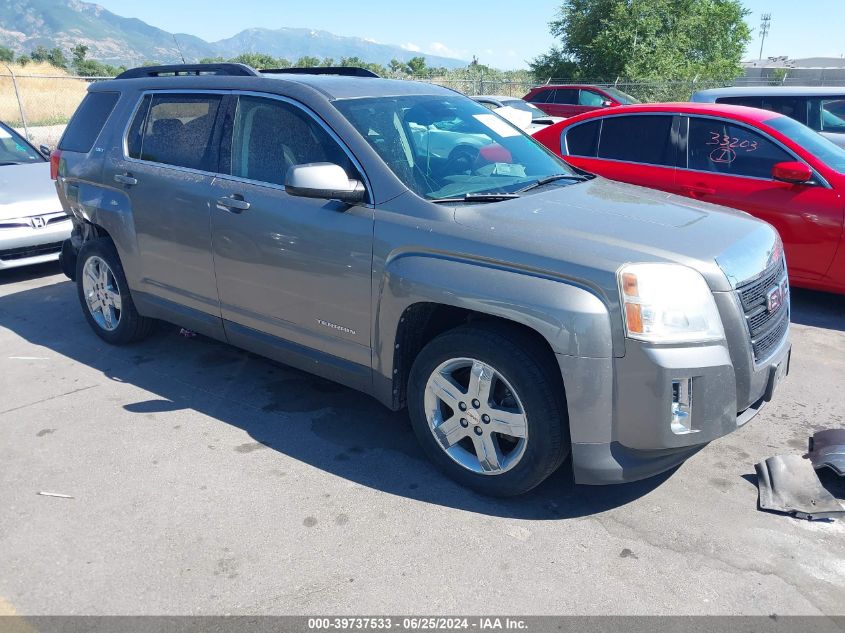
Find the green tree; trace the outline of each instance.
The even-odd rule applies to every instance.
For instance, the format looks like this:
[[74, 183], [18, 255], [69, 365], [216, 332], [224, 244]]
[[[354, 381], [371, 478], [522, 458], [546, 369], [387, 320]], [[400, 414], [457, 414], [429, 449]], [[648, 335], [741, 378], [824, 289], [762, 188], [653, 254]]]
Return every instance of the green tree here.
[[302, 56], [293, 64], [297, 67], [308, 67], [306, 68], [319, 67], [321, 64], [321, 59], [317, 57], [313, 56]]
[[0, 62], [8, 62], [10, 63], [14, 61], [14, 53], [11, 49], [4, 46], [0, 46]]
[[18, 57], [16, 61], [16, 63], [20, 65], [21, 66], [25, 66], [32, 61], [31, 57], [27, 55], [23, 55], [19, 57]]
[[574, 78], [611, 81], [618, 77], [634, 81], [660, 80], [665, 81], [693, 79], [730, 80], [741, 73], [740, 61], [746, 44], [750, 39], [750, 29], [743, 18], [748, 14], [739, 0], [565, 0], [550, 27], [552, 33], [562, 43], [529, 64], [538, 77], [559, 76]]
[[31, 60], [35, 62], [46, 62], [58, 68], [66, 69], [68, 65], [68, 61], [60, 48], [56, 47], [52, 49], [48, 49], [43, 46], [37, 46], [30, 54]]
[[71, 50], [74, 66], [77, 67], [84, 62], [88, 51], [88, 47], [83, 44], [76, 44]]
[[422, 75], [426, 73], [426, 61], [425, 57], [421, 56], [416, 56], [408, 60], [407, 64], [410, 74], [415, 75]]

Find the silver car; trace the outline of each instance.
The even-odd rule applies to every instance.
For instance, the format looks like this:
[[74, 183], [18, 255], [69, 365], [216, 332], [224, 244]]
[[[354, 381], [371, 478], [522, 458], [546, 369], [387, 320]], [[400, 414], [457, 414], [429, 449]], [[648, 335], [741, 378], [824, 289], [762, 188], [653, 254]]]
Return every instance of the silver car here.
[[12, 128], [0, 122], [0, 270], [45, 262], [58, 259], [62, 244], [70, 236], [72, 225], [70, 218], [63, 210], [50, 176], [50, 164], [44, 156]]
[[496, 112], [531, 135], [540, 130], [565, 119], [565, 117], [550, 116], [536, 106], [519, 98], [500, 95], [480, 95], [471, 97], [475, 101]]
[[841, 147], [845, 147], [845, 87], [807, 87], [773, 86], [751, 87], [744, 86], [704, 90], [694, 93], [691, 100], [697, 102], [739, 105], [774, 111], [794, 119], [813, 129]]

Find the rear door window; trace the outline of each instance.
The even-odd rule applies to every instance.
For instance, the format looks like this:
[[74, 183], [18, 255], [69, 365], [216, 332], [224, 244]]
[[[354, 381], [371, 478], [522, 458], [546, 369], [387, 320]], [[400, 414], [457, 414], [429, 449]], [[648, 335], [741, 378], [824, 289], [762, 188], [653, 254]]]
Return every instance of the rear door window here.
[[[131, 156], [147, 161], [205, 171], [216, 171], [218, 157], [217, 144], [214, 139], [215, 123], [223, 96], [208, 94], [159, 94], [152, 96], [146, 114], [143, 102], [131, 126], [127, 146]], [[140, 129], [140, 147], [138, 143], [138, 133], [135, 128]]]
[[58, 145], [58, 149], [66, 151], [89, 153], [119, 98], [119, 93], [109, 92], [90, 92], [85, 97], [72, 118]]
[[359, 178], [357, 170], [344, 150], [314, 118], [302, 109], [288, 102], [258, 97], [242, 96], [239, 99], [232, 132], [230, 164], [229, 173], [233, 176], [283, 186], [288, 170], [295, 165], [322, 162], [330, 162], [341, 166], [351, 178]]
[[553, 103], [564, 105], [574, 105], [578, 103], [579, 90], [575, 89], [556, 89], [555, 91]]
[[674, 166], [674, 146], [672, 140], [672, 129], [673, 117], [669, 115], [631, 115], [603, 118], [598, 153], [599, 158], [662, 166]]
[[739, 176], [770, 179], [773, 166], [779, 162], [796, 160], [788, 152], [764, 136], [743, 126], [735, 125], [725, 120], [691, 117], [689, 121], [688, 148], [688, 169]]
[[579, 124], [568, 129], [564, 132], [565, 136], [561, 145], [566, 148], [568, 155], [587, 157], [595, 157], [597, 153], [599, 134], [601, 122], [597, 120], [586, 123]]

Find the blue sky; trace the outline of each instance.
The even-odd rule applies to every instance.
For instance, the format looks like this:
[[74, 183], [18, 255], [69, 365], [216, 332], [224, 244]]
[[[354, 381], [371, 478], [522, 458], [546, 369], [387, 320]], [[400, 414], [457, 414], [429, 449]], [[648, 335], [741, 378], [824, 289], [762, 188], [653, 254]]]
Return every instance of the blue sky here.
[[[340, 35], [358, 36], [427, 53], [469, 59], [475, 54], [484, 63], [501, 68], [519, 68], [554, 43], [547, 26], [561, 2], [554, 0], [532, 0], [520, 2], [509, 0], [430, 0], [412, 5], [394, 0], [370, 0], [363, 2], [332, 0], [301, 1], [243, 0], [236, 2], [210, 3], [206, 0], [146, 0], [142, 3], [123, 0], [93, 0], [109, 10], [126, 17], [135, 17], [167, 31], [191, 33], [209, 41], [225, 38], [249, 27], [279, 28], [284, 26], [320, 29]], [[788, 55], [792, 57], [845, 55], [845, 38], [841, 34], [845, 19], [845, 0], [745, 0], [745, 6], [752, 12], [747, 19], [756, 33], [745, 58], [756, 58], [760, 52], [756, 34], [760, 14], [765, 11], [772, 13], [772, 24], [763, 55]]]

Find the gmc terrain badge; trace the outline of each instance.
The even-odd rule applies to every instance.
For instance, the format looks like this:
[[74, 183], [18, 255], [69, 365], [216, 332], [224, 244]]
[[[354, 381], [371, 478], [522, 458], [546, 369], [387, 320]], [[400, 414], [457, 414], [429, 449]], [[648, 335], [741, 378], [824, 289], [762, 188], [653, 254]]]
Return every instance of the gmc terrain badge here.
[[354, 335], [356, 334], [356, 331], [352, 329], [323, 320], [318, 318], [317, 321], [320, 325], [340, 331], [346, 333]]

